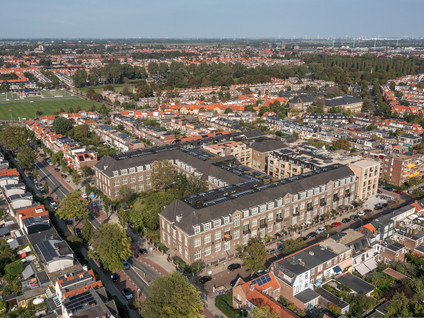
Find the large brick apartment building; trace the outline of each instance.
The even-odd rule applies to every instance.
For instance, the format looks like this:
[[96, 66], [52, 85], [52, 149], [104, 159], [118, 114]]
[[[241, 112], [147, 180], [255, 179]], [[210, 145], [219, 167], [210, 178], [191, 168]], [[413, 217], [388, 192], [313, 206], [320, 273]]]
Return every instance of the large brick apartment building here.
[[356, 199], [358, 177], [348, 166], [335, 165], [316, 172], [310, 172], [306, 174], [258, 186], [248, 185], [250, 181], [222, 189], [212, 191], [208, 193], [176, 200], [169, 205], [159, 214], [160, 222], [161, 242], [187, 263], [192, 263], [198, 260], [211, 264], [226, 259], [234, 254], [237, 246], [245, 245], [250, 238], [257, 237], [273, 236], [284, 228], [288, 228], [299, 223], [311, 221], [315, 217], [340, 207], [348, 205]]

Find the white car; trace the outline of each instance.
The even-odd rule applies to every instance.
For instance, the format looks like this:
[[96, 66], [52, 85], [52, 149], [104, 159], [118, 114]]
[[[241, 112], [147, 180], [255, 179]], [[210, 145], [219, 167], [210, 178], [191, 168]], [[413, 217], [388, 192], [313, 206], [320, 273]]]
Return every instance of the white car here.
[[325, 230], [325, 228], [323, 227], [321, 227], [317, 229], [316, 233], [319, 234], [323, 233]]
[[363, 216], [366, 214], [362, 211], [360, 211], [356, 214], [359, 216]]

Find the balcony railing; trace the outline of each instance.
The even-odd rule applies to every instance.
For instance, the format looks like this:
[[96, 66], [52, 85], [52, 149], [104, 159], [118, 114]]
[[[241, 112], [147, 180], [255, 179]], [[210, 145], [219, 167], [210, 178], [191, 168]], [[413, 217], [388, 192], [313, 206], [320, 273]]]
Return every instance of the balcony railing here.
[[266, 228], [267, 226], [267, 224], [265, 223], [261, 223], [260, 226], [261, 230], [262, 228]]
[[277, 223], [279, 223], [283, 221], [283, 218], [281, 217], [277, 217], [276, 220]]
[[228, 241], [232, 239], [232, 236], [229, 234], [224, 234], [223, 240], [226, 241]]
[[248, 228], [249, 229], [243, 229], [243, 233], [244, 235], [252, 233], [250, 232], [252, 231]]

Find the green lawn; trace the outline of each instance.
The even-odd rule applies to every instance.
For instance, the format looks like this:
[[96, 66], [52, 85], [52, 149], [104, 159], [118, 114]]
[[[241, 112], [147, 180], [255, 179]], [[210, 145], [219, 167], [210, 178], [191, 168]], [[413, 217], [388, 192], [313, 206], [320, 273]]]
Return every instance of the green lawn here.
[[17, 120], [19, 117], [28, 119], [36, 117], [36, 112], [41, 111], [45, 115], [51, 115], [57, 112], [62, 108], [67, 112], [71, 106], [75, 112], [78, 106], [82, 109], [91, 109], [93, 103], [98, 110], [100, 108], [100, 104], [71, 95], [65, 91], [61, 91], [43, 91], [42, 93], [45, 98], [37, 97], [21, 99], [18, 99], [16, 94], [6, 93], [8, 94], [0, 94], [0, 120]]

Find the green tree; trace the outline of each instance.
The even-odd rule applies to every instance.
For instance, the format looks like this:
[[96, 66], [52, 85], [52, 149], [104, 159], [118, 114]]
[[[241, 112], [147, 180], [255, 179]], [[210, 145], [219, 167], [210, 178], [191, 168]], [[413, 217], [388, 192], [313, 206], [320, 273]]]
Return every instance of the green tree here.
[[58, 117], [53, 121], [52, 128], [53, 131], [59, 134], [65, 135], [72, 129], [73, 125], [73, 121], [65, 118], [63, 117]]
[[87, 83], [87, 72], [84, 70], [86, 69], [80, 69], [76, 71], [72, 78], [73, 78], [73, 80], [75, 87], [80, 88], [86, 85]]
[[351, 145], [349, 141], [347, 139], [343, 139], [342, 137], [342, 139], [338, 139], [332, 143], [332, 150], [349, 150], [351, 149]]
[[226, 108], [224, 112], [226, 114], [232, 113], [233, 112], [231, 108]]
[[295, 251], [299, 250], [305, 247], [306, 245], [305, 241], [301, 238], [298, 238], [294, 240], [287, 240], [283, 241], [281, 245], [282, 251], [283, 254], [286, 255], [290, 254]]
[[18, 149], [17, 155], [17, 159], [18, 165], [22, 168], [30, 168], [36, 161], [36, 156], [35, 152], [32, 148], [27, 145], [24, 145]]
[[[159, 225], [159, 219], [158, 214], [163, 210], [165, 206], [171, 203], [176, 197], [171, 193], [159, 192], [151, 195], [146, 199], [138, 199], [134, 204], [133, 212], [131, 213], [133, 222], [140, 224], [140, 218], [145, 226], [149, 229], [153, 231], [158, 229]], [[138, 216], [134, 218], [135, 214]]]
[[94, 228], [90, 222], [89, 219], [88, 215], [84, 216], [83, 225], [81, 229], [81, 233], [84, 238], [88, 241], [91, 239], [94, 232]]
[[176, 175], [176, 171], [172, 164], [169, 160], [164, 160], [162, 161], [157, 161], [153, 163], [152, 167], [151, 178], [152, 184], [156, 191], [165, 191], [171, 187], [174, 182], [174, 179]]
[[127, 203], [129, 202], [133, 194], [131, 189], [129, 186], [123, 185], [125, 186], [121, 186], [118, 191], [118, 197], [120, 201]]
[[176, 272], [174, 272], [167, 276], [158, 277], [149, 288], [147, 298], [143, 305], [143, 309], [142, 313], [144, 317], [150, 317], [163, 318], [167, 317], [182, 318], [190, 317], [189, 318], [202, 317], [203, 303], [201, 300], [199, 291], [189, 282], [187, 278]]
[[47, 194], [49, 193], [49, 188], [48, 183], [46, 180], [44, 183], [44, 186], [43, 186]]
[[69, 218], [76, 217], [81, 219], [88, 214], [87, 205], [88, 205], [88, 201], [82, 198], [79, 190], [77, 190], [67, 194], [67, 196], [60, 202], [59, 209], [55, 212], [61, 219], [65, 220]]
[[10, 263], [5, 266], [5, 270], [6, 274], [7, 274], [14, 277], [20, 274], [21, 274], [24, 269], [24, 266], [22, 261], [21, 260], [17, 260], [15, 261]]
[[117, 272], [123, 269], [123, 261], [128, 259], [131, 255], [131, 250], [130, 248], [131, 242], [125, 231], [119, 224], [113, 223], [103, 223], [94, 233], [91, 240], [93, 249], [90, 254], [93, 257], [103, 262], [105, 268], [106, 268], [113, 272]]
[[0, 144], [8, 150], [13, 151], [15, 151], [26, 144], [26, 140], [24, 131], [21, 127], [13, 125], [14, 126], [8, 125], [1, 125], [0, 128]]
[[39, 177], [38, 173], [38, 170], [36, 166], [34, 166], [32, 173], [34, 179], [37, 180], [38, 180], [38, 175]]
[[250, 317], [255, 318], [279, 318], [280, 316], [279, 314], [274, 311], [272, 311], [270, 307], [266, 306], [256, 306], [250, 313]]
[[241, 258], [245, 263], [248, 270], [250, 273], [256, 272], [265, 268], [265, 262], [267, 258], [267, 252], [263, 243], [257, 238], [250, 239], [241, 256]]
[[78, 185], [79, 184], [81, 180], [81, 176], [79, 174], [76, 170], [73, 170], [71, 174], [72, 180], [75, 185]]

